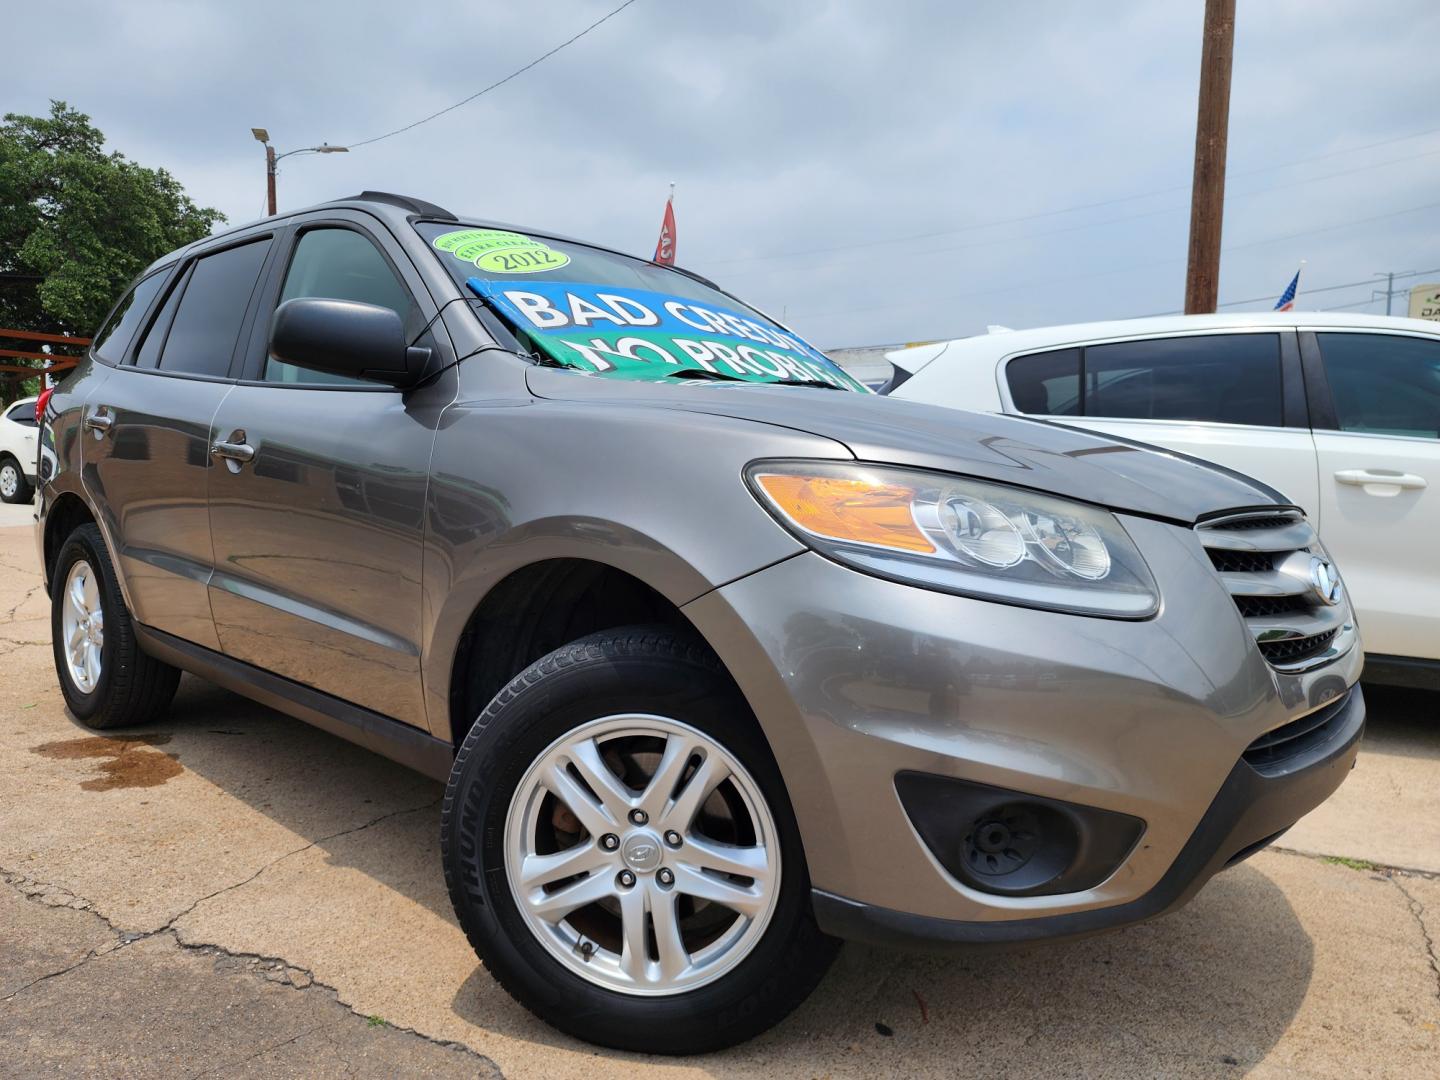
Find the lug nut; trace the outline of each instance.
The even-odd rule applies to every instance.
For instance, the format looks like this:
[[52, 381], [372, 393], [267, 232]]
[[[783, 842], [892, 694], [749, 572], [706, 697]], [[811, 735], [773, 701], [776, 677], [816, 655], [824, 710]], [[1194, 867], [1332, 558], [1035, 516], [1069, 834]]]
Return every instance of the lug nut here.
[[629, 820], [634, 824], [638, 826], [644, 826], [648, 821], [648, 815], [644, 810], [638, 809], [633, 809], [629, 815]]
[[618, 880], [620, 885], [625, 888], [629, 888], [634, 886], [636, 882], [636, 877], [630, 870], [624, 870], [618, 876]]
[[682, 843], [682, 837], [676, 830], [668, 830], [664, 836], [665, 842], [672, 847], [679, 847]]
[[657, 874], [657, 879], [660, 884], [667, 886], [673, 885], [674, 881], [674, 876], [672, 871], [667, 868], [661, 868]]
[[619, 845], [619, 838], [614, 834], [606, 834], [601, 837], [600, 844], [603, 849], [612, 851], [617, 849]]

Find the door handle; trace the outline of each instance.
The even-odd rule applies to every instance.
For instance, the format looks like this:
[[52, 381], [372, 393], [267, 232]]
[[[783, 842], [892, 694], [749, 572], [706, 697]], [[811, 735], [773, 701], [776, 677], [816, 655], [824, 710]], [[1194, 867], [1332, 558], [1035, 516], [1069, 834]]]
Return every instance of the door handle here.
[[223, 441], [214, 443], [210, 449], [210, 455], [243, 464], [253, 460], [256, 452], [254, 447], [243, 441], [244, 435], [242, 431], [231, 438], [238, 438], [242, 441]]
[[1340, 483], [1362, 487], [1367, 494], [1383, 497], [1392, 497], [1405, 489], [1415, 490], [1427, 488], [1426, 478], [1414, 474], [1365, 469], [1345, 469], [1336, 471], [1334, 477]]
[[114, 416], [103, 406], [93, 411], [83, 419], [83, 427], [87, 430], [94, 431], [103, 436], [114, 424]]

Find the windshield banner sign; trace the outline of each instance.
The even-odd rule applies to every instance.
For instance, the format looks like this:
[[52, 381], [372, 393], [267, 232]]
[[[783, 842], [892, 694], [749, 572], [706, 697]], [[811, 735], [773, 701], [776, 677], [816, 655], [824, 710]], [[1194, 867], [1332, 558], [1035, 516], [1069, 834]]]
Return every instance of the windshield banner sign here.
[[703, 370], [720, 376], [756, 382], [819, 382], [854, 391], [869, 391], [807, 342], [769, 322], [735, 310], [664, 293], [631, 288], [548, 281], [508, 282], [471, 277], [466, 284], [523, 332], [549, 357], [569, 367], [621, 378], [655, 379], [680, 370]]

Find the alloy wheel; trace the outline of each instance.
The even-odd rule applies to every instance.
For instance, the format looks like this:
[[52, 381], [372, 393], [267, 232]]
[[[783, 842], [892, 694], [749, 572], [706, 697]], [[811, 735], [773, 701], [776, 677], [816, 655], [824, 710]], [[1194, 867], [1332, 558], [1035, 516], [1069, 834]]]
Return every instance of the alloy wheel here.
[[700, 987], [731, 971], [759, 942], [774, 912], [780, 881], [780, 853], [775, 822], [756, 782], [732, 754], [700, 730], [666, 717], [641, 714], [610, 716], [584, 724], [552, 743], [531, 765], [512, 796], [506, 823], [506, 872], [520, 915], [535, 937], [566, 969], [597, 985], [640, 997], [671, 994]]
[[63, 587], [62, 629], [65, 657], [69, 675], [76, 688], [86, 694], [94, 692], [101, 676], [104, 635], [104, 618], [98, 577], [87, 560], [79, 559], [71, 567]]

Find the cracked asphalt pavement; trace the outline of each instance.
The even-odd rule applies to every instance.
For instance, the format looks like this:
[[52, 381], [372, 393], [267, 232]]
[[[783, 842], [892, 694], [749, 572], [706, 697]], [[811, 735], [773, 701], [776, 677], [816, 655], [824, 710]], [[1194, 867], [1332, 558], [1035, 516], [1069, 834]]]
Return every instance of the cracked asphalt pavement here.
[[609, 1077], [1136, 1076], [1440, 1076], [1440, 699], [1418, 694], [1372, 692], [1371, 723], [1357, 769], [1338, 794], [1269, 850], [1214, 879], [1186, 909], [1150, 924], [1078, 943], [935, 959], [848, 946], [813, 998], [773, 1032], [725, 1053], [676, 1060], [603, 1052], [552, 1032], [511, 1001], [478, 963], [451, 915], [437, 855], [440, 786], [388, 761], [187, 676], [168, 718], [109, 739], [81, 729], [65, 712], [52, 669], [48, 612], [28, 528], [0, 528], [0, 1078], [42, 1075], [153, 1076], [484, 1076]]

